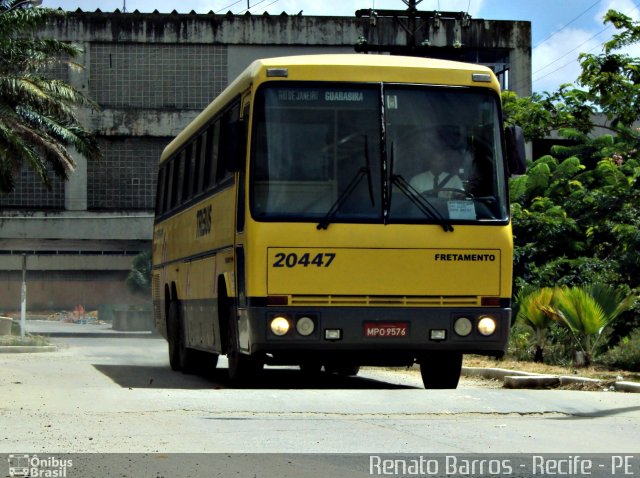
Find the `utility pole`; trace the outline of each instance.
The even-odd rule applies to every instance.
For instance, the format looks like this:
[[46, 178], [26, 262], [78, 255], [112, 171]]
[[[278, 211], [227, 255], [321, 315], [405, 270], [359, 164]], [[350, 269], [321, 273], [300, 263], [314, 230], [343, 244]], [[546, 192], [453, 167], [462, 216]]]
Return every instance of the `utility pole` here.
[[414, 48], [416, 47], [416, 39], [415, 34], [417, 30], [417, 22], [416, 18], [417, 14], [417, 5], [421, 3], [424, 0], [402, 0], [404, 4], [408, 6], [407, 13], [407, 26], [405, 29], [408, 36], [407, 43], [409, 47]]
[[27, 263], [27, 255], [23, 253], [22, 258], [22, 275], [21, 298], [21, 311], [20, 320], [21, 342], [24, 342], [25, 338], [26, 317], [27, 285], [26, 281]]
[[[471, 26], [471, 17], [466, 12], [420, 11], [416, 7], [424, 0], [401, 0], [407, 6], [407, 10], [360, 9], [355, 12], [356, 17], [368, 19], [368, 22], [364, 24], [364, 31], [354, 48], [358, 52], [368, 53], [372, 52], [425, 57], [436, 57], [450, 59], [460, 59], [465, 48], [460, 38], [456, 38], [451, 44], [435, 45], [433, 40], [445, 23], [450, 26], [454, 21], [458, 32]], [[376, 28], [383, 24], [389, 25], [389, 21], [406, 32], [406, 41], [404, 45], [392, 44], [382, 44], [375, 41], [378, 37], [375, 33]]]

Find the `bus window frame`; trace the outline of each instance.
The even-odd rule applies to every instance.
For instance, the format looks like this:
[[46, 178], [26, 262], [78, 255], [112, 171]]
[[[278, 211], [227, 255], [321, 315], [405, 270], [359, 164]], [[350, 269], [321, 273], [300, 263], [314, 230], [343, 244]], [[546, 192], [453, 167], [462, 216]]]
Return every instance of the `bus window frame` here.
[[[249, 179], [249, 214], [255, 222], [317, 223], [318, 218], [284, 215], [260, 216], [254, 213], [255, 189], [254, 181], [256, 162], [255, 156], [257, 148], [256, 143], [258, 139], [256, 125], [258, 121], [258, 115], [257, 108], [261, 108], [260, 99], [261, 91], [272, 86], [283, 87], [290, 85], [304, 86], [310, 88], [344, 84], [349, 87], [360, 85], [366, 87], [381, 86], [383, 96], [391, 88], [423, 88], [433, 90], [463, 91], [467, 94], [475, 92], [492, 98], [495, 103], [497, 113], [496, 124], [503, 124], [503, 112], [500, 106], [500, 95], [492, 89], [474, 86], [387, 82], [361, 82], [319, 81], [270, 81], [260, 84], [254, 93], [254, 106], [250, 120], [252, 127], [252, 136], [248, 143], [250, 148]], [[504, 217], [499, 218], [470, 220], [462, 219], [446, 220], [455, 225], [482, 225], [503, 226], [511, 222], [508, 182], [507, 150], [505, 144], [505, 134], [504, 129], [500, 128], [501, 143], [496, 147], [500, 148], [501, 163], [494, 166], [502, 168], [502, 177], [505, 206]], [[425, 225], [438, 224], [437, 221], [426, 218], [417, 219], [405, 218], [398, 220], [387, 218], [388, 223], [395, 224], [412, 224]], [[335, 219], [331, 222], [341, 223], [366, 224], [377, 224], [381, 221]], [[390, 146], [381, 142], [387, 142], [386, 133], [387, 124], [380, 136], [381, 148], [385, 149]], [[381, 160], [389, 166], [389, 151], [386, 150], [386, 157]], [[386, 116], [386, 105], [381, 105]]]
[[[224, 121], [232, 117], [235, 106], [240, 113], [241, 94], [230, 101], [198, 131], [182, 144], [180, 148], [159, 165], [159, 170], [164, 172], [164, 183], [158, 182], [157, 196], [162, 198], [162, 204], [157, 204], [156, 222], [160, 222], [201, 201], [233, 185], [235, 181], [235, 174], [226, 169], [226, 162], [221, 158], [222, 126]], [[195, 175], [197, 170], [197, 176], [188, 181], [185, 180], [186, 162], [191, 157], [191, 176]], [[200, 162], [195, 156], [200, 149]], [[183, 189], [186, 185], [187, 191]], [[195, 169], [197, 164], [199, 169]], [[221, 177], [218, 179], [219, 172]]]

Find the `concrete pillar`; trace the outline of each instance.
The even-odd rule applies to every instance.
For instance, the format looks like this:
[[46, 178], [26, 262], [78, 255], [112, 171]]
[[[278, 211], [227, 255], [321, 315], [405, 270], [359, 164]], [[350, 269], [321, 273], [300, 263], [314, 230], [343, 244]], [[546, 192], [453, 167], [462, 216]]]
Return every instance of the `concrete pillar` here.
[[76, 170], [70, 174], [69, 178], [65, 183], [65, 209], [72, 211], [83, 211], [87, 210], [87, 160], [73, 149], [69, 149], [71, 155], [76, 163]]
[[[83, 211], [87, 210], [87, 160], [74, 149], [70, 147], [69, 151], [76, 164], [76, 168], [65, 184], [65, 209], [72, 211]], [[73, 87], [86, 95], [89, 94], [88, 82], [90, 70], [90, 42], [82, 42], [82, 52], [74, 60], [85, 68], [81, 69], [69, 67], [69, 75], [68, 83]], [[91, 112], [88, 110], [82, 110], [77, 113], [80, 120], [86, 129], [90, 127], [90, 122]]]

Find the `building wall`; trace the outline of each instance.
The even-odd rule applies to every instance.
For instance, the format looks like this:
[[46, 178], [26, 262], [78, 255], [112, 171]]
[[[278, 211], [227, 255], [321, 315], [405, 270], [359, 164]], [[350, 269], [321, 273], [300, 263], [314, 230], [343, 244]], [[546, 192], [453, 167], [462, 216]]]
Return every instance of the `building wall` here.
[[[371, 45], [406, 45], [407, 32], [392, 18], [380, 19], [374, 26], [368, 18], [345, 17], [268, 16], [76, 12], [54, 20], [41, 35], [81, 45], [84, 53], [76, 60], [85, 67], [81, 70], [59, 66], [52, 72], [95, 100], [101, 110], [80, 112], [84, 123], [98, 134], [104, 157], [99, 163], [73, 154], [78, 166], [67, 182], [52, 178], [50, 191], [27, 169], [19, 173], [15, 192], [0, 199], [0, 271], [4, 271], [0, 310], [13, 307], [17, 299], [16, 279], [21, 267], [21, 257], [27, 253], [30, 273], [38, 294], [30, 294], [30, 307], [71, 308], [80, 300], [93, 304], [116, 295], [132, 302], [123, 280], [135, 254], [150, 247], [158, 160], [163, 147], [207, 105], [223, 88], [255, 58], [316, 53], [352, 53], [356, 44], [364, 39]], [[509, 69], [511, 82], [519, 86], [518, 94], [530, 94], [531, 58], [530, 23], [472, 20], [467, 24], [444, 20], [439, 26], [430, 21], [421, 21], [415, 35], [417, 41], [429, 40], [431, 56], [458, 55], [464, 60], [489, 64], [498, 72]], [[463, 48], [451, 50], [456, 41]]]
[[[127, 304], [131, 305], [148, 306], [148, 301], [142, 296], [133, 294], [119, 286], [127, 277], [127, 271], [91, 270], [70, 271], [66, 270], [56, 270], [52, 271], [30, 271], [26, 277], [28, 286], [27, 291], [28, 311], [49, 311], [53, 312], [61, 310], [72, 311], [79, 303], [88, 311], [97, 310], [106, 304], [114, 306]], [[18, 316], [21, 305], [21, 297], [22, 275], [20, 271], [0, 271], [0, 315]]]

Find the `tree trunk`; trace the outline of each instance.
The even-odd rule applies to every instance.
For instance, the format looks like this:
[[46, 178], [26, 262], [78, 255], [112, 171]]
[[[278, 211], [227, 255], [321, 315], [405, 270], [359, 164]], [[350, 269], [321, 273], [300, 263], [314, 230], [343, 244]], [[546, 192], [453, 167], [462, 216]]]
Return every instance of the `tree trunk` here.
[[581, 351], [575, 351], [574, 354], [574, 365], [577, 369], [578, 368], [586, 367], [590, 365], [590, 357], [588, 353]]
[[536, 363], [543, 363], [543, 349], [540, 345], [536, 345], [534, 351], [533, 361]]

